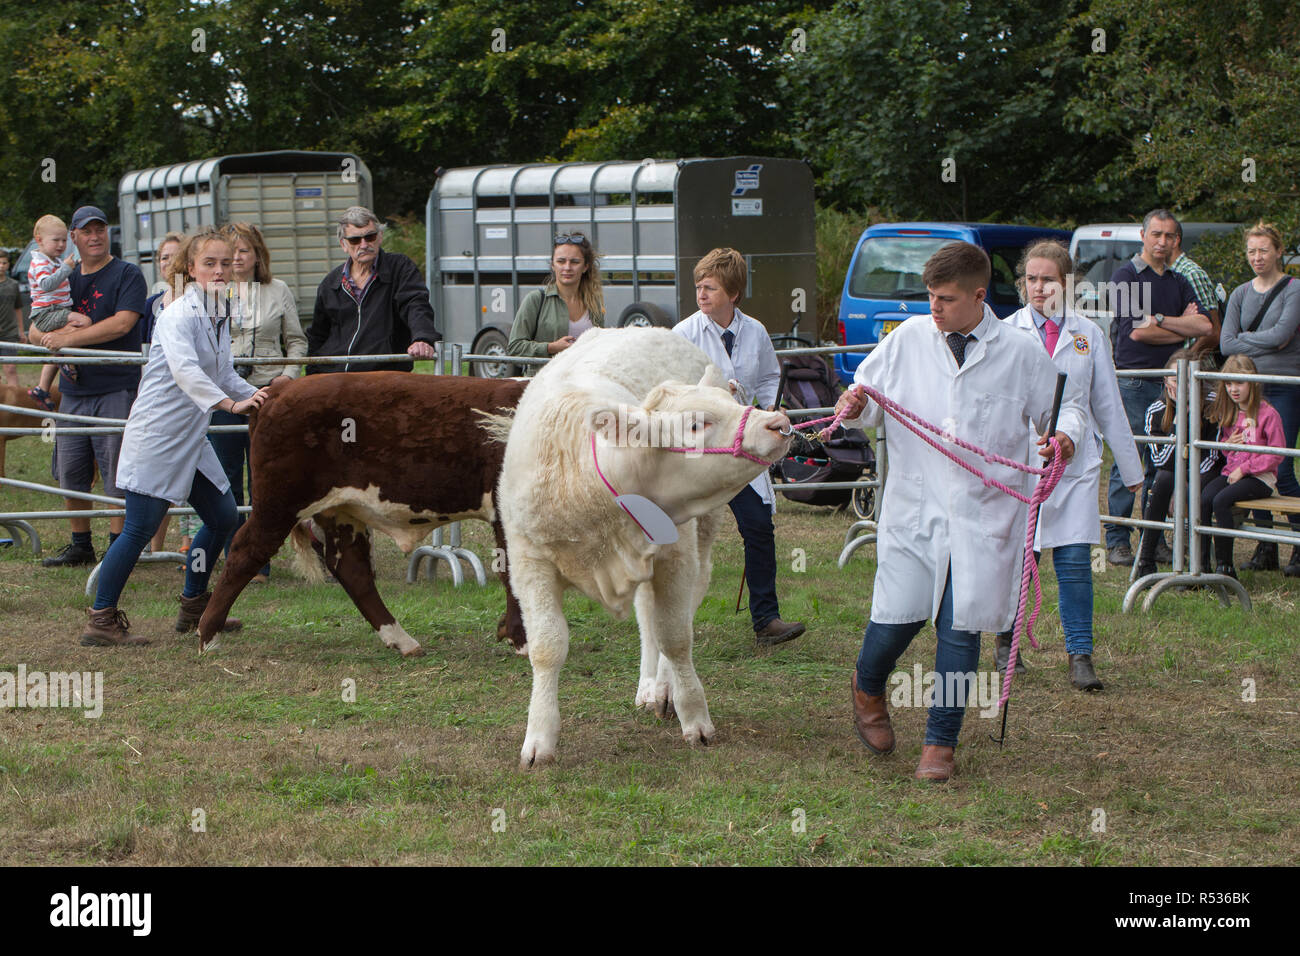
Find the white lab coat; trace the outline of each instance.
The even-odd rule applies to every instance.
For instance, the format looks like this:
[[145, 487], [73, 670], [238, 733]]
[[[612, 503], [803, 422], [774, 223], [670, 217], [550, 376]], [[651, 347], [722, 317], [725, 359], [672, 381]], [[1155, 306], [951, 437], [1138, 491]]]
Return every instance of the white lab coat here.
[[[1040, 511], [1035, 547], [1039, 550], [1081, 543], [1100, 544], [1099, 487], [1102, 457], [1102, 438], [1109, 445], [1126, 487], [1143, 481], [1144, 470], [1120, 396], [1108, 336], [1091, 320], [1067, 309], [1052, 358], [1057, 370], [1067, 373], [1067, 392], [1088, 414], [1088, 427], [1056, 489]], [[1029, 305], [1003, 320], [1041, 340]], [[1023, 460], [1037, 465], [1041, 462], [1036, 453], [1036, 435], [1030, 432]]]
[[[943, 595], [947, 572], [951, 572], [954, 601], [953, 625], [957, 630], [1000, 632], [1012, 627], [1019, 590], [1027, 516], [1027, 505], [978, 480], [869, 402], [861, 418], [849, 425], [860, 427], [884, 425], [888, 446], [888, 471], [877, 538], [878, 563], [870, 617], [876, 623], [907, 623], [936, 618]], [[855, 382], [872, 387], [924, 419], [988, 451], [1018, 460], [1023, 452], [1025, 430], [1032, 424], [1045, 431], [1050, 421], [1056, 373], [1040, 341], [1021, 330], [1004, 325], [987, 306], [959, 369], [944, 336], [927, 314], [905, 320], [857, 367]], [[987, 475], [1028, 496], [1036, 478], [949, 445], [950, 449]], [[1078, 445], [1086, 428], [1086, 414], [1076, 405], [1064, 400], [1056, 427]]]
[[224, 315], [215, 323], [207, 316], [198, 283], [189, 283], [183, 296], [164, 310], [156, 321], [149, 357], [142, 374], [140, 388], [125, 427], [116, 476], [118, 488], [180, 504], [187, 501], [197, 469], [223, 493], [231, 487], [206, 435], [213, 408], [227, 397], [239, 402], [252, 396], [258, 390], [236, 374], [231, 363], [230, 322]]
[[[746, 315], [737, 308], [729, 330], [735, 334], [732, 355], [728, 356], [717, 326], [702, 311], [698, 311], [677, 324], [673, 330], [704, 351], [710, 360], [728, 380], [735, 379], [744, 390], [736, 399], [744, 404], [750, 404], [756, 399], [760, 407], [767, 408], [775, 403], [780, 377], [780, 365], [766, 329], [758, 320]], [[773, 485], [769, 472], [765, 470], [749, 484], [775, 513], [775, 497]]]

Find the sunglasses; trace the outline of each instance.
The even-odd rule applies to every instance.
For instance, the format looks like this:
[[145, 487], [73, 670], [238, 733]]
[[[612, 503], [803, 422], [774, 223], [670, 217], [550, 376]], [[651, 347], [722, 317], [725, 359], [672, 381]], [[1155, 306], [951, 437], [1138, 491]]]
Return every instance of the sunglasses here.
[[556, 235], [554, 238], [554, 245], [569, 244], [574, 244], [580, 246], [585, 246], [589, 245], [588, 238], [581, 234], [574, 234], [572, 235]]
[[374, 243], [377, 239], [379, 235], [379, 231], [372, 231], [365, 234], [354, 236], [343, 236], [344, 240], [350, 245], [354, 247], [358, 246], [364, 241], [368, 243]]

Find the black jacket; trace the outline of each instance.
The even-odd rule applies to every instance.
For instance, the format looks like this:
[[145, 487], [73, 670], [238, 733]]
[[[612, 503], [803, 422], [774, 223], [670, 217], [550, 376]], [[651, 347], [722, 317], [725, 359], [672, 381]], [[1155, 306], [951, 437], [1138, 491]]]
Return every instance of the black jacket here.
[[[414, 263], [406, 256], [380, 250], [373, 279], [364, 291], [360, 305], [343, 286], [343, 265], [338, 266], [327, 275], [318, 288], [312, 323], [306, 333], [309, 355], [371, 355], [404, 353], [415, 340], [433, 344], [440, 340], [427, 287]], [[384, 363], [350, 361], [333, 365], [307, 365], [307, 373], [387, 370], [412, 371], [412, 361]]]

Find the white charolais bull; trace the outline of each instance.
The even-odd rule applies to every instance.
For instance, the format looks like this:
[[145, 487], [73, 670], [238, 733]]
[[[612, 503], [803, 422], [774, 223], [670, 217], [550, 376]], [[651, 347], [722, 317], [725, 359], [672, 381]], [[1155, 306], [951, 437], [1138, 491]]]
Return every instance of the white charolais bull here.
[[[693, 617], [708, 587], [715, 519], [710, 515], [789, 449], [790, 422], [783, 413], [744, 408], [730, 395], [724, 379], [699, 348], [665, 329], [595, 329], [543, 367], [522, 397], [510, 429], [497, 498], [507, 543], [511, 585], [520, 604], [534, 678], [521, 769], [553, 761], [559, 731], [558, 676], [568, 652], [568, 626], [561, 607], [564, 590], [573, 586], [621, 618], [635, 604], [642, 642], [641, 680], [636, 702], [653, 702], [661, 716], [675, 708], [687, 743], [707, 743], [714, 733], [704, 693], [692, 662]], [[680, 536], [675, 543], [653, 544], [646, 531], [663, 541], [666, 521], [655, 527], [653, 512], [623, 510], [614, 496], [641, 495], [662, 509]]]

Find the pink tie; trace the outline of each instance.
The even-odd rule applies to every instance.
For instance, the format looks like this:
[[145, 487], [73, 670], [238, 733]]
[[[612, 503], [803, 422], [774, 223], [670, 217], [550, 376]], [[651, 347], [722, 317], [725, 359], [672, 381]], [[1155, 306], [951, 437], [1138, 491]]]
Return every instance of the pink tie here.
[[1059, 325], [1048, 318], [1045, 322], [1045, 344], [1049, 355], [1053, 355], [1056, 347], [1059, 335]]

